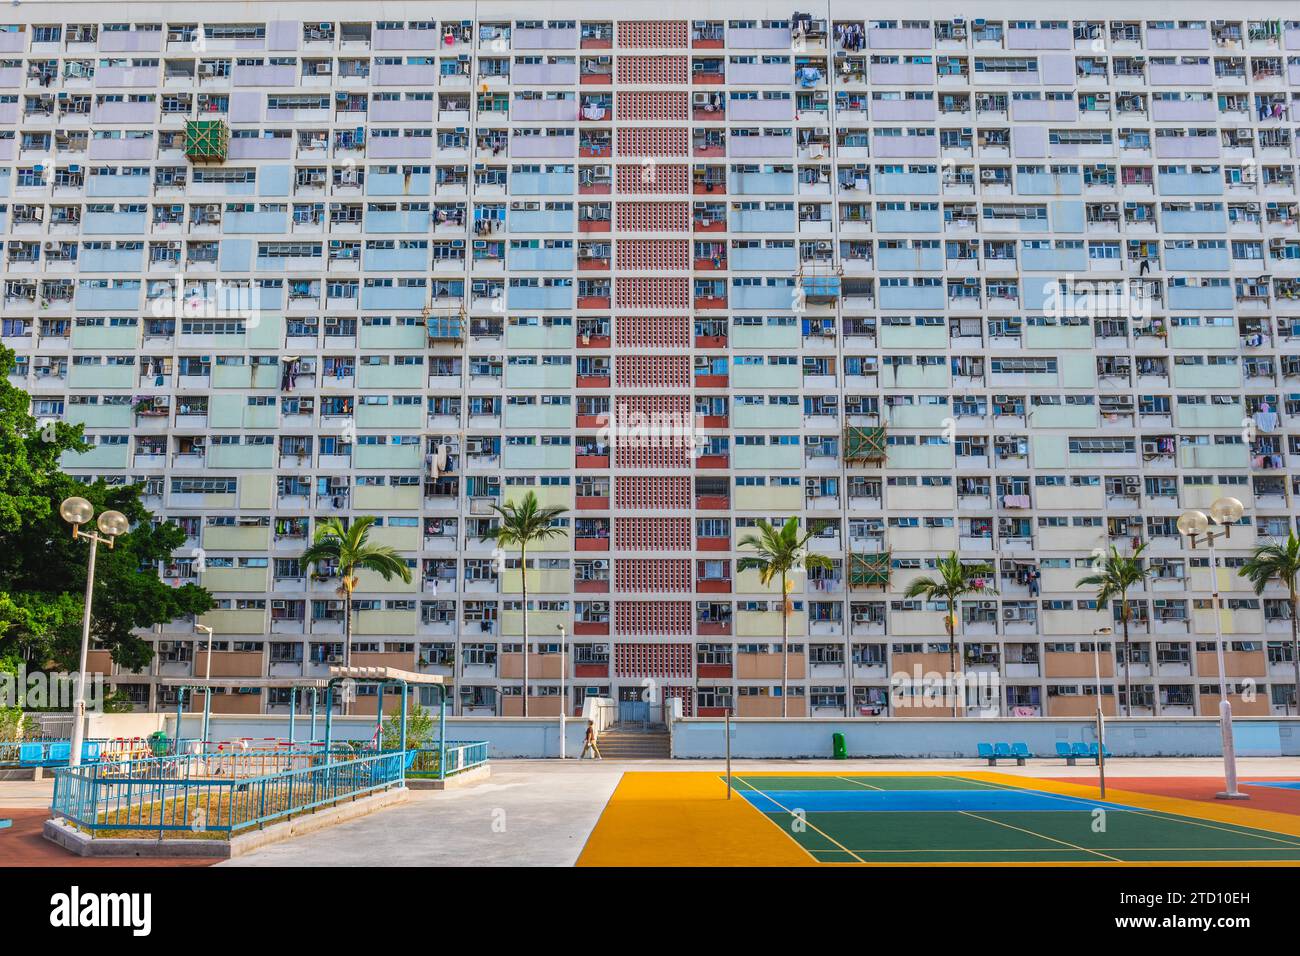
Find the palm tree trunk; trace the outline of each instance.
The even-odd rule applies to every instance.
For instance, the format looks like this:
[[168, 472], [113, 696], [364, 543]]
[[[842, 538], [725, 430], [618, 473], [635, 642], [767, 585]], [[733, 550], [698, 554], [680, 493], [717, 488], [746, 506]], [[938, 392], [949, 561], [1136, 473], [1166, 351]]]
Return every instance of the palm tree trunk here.
[[956, 684], [957, 662], [957, 651], [955, 637], [955, 630], [953, 616], [955, 612], [954, 603], [950, 598], [947, 603], [947, 614], [945, 618], [945, 627], [949, 637], [950, 672], [949, 679], [953, 682], [950, 689], [952, 706], [952, 714], [954, 718], [958, 717], [957, 688]]
[[1122, 604], [1122, 616], [1124, 651], [1125, 713], [1125, 717], [1131, 717], [1131, 706], [1130, 661], [1129, 612], [1127, 601]]
[[781, 576], [782, 650], [782, 717], [786, 718], [788, 714], [788, 611], [789, 607], [788, 596], [786, 588], [787, 580], [784, 570]]
[[[345, 605], [344, 612], [344, 665], [346, 669], [351, 666], [351, 644], [352, 626], [351, 589], [347, 586], [348, 576], [344, 575], [343, 579], [344, 601]], [[345, 700], [343, 704], [343, 714], [348, 715], [351, 711], [351, 700]]]
[[1295, 678], [1294, 697], [1296, 705], [1296, 713], [1300, 715], [1300, 620], [1297, 620], [1297, 611], [1300, 606], [1300, 596], [1295, 592], [1293, 580], [1290, 596], [1292, 640], [1292, 653]]
[[528, 603], [526, 555], [526, 544], [521, 544], [520, 558], [521, 563], [522, 617], [523, 644], [522, 651], [522, 716], [528, 716], [528, 669], [529, 647], [528, 612]]

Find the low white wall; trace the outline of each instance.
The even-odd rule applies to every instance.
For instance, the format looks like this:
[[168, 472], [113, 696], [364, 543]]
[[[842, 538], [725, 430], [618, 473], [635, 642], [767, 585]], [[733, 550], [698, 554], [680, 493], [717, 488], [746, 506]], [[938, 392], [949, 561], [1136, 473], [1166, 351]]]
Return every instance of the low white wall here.
[[[447, 740], [487, 740], [490, 745], [489, 755], [493, 758], [559, 757], [559, 717], [447, 717], [446, 733]], [[288, 738], [288, 715], [211, 715], [210, 738], [214, 740], [249, 738]], [[377, 721], [372, 717], [334, 715], [330, 731], [334, 740], [373, 740]], [[566, 754], [575, 758], [581, 751], [586, 728], [586, 719], [571, 717], [565, 721]], [[202, 715], [186, 713], [182, 719], [180, 736], [186, 738], [202, 737]], [[306, 742], [311, 738], [311, 716], [299, 715], [295, 723], [295, 740]], [[169, 735], [175, 736], [176, 715], [163, 715]], [[317, 720], [316, 739], [323, 740], [325, 721], [322, 714]]]
[[[1056, 741], [1090, 743], [1095, 740], [1095, 723], [1090, 719], [1029, 718], [948, 720], [931, 718], [871, 720], [733, 718], [731, 756], [743, 758], [831, 758], [833, 733], [844, 733], [849, 757], [975, 758], [979, 742], [1025, 742], [1038, 757], [1054, 757]], [[1213, 718], [1116, 718], [1105, 721], [1106, 747], [1117, 757], [1221, 756], [1221, 741], [1218, 720]], [[1300, 756], [1300, 718], [1239, 718], [1234, 721], [1234, 738], [1238, 756]], [[720, 758], [725, 755], [724, 720], [715, 718], [688, 718], [669, 721], [674, 758]]]

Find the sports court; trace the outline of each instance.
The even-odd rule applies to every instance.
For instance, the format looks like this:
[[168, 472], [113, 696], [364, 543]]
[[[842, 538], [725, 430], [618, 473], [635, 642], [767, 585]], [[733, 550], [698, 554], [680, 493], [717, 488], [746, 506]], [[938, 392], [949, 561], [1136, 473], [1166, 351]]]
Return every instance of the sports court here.
[[845, 773], [772, 774], [742, 772], [733, 776], [735, 794], [727, 801], [725, 778], [713, 773], [626, 773], [581, 855], [578, 865], [960, 865], [964, 864], [1073, 865], [1300, 864], [1300, 790], [1292, 783], [1258, 783], [1288, 803], [1266, 811], [1240, 803], [1209, 803], [1134, 790], [1111, 789], [1103, 802], [1093, 786], [992, 773], [909, 774]]

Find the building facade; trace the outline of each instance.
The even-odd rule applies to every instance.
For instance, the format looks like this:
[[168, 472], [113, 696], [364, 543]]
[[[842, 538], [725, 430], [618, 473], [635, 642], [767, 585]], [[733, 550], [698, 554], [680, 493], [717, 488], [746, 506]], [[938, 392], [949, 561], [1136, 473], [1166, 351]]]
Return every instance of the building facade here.
[[[1135, 594], [1129, 665], [1133, 714], [1216, 713], [1216, 615], [1238, 713], [1294, 713], [1289, 611], [1281, 588], [1257, 596], [1235, 572], [1254, 546], [1295, 528], [1300, 477], [1300, 229], [1297, 214], [1300, 12], [1285, 2], [910, 3], [904, 20], [862, 4], [693, 3], [359, 3], [23, 4], [0, 14], [0, 224], [4, 242], [3, 337], [39, 418], [83, 423], [94, 448], [64, 461], [73, 473], [144, 485], [148, 506], [185, 527], [190, 540], [159, 574], [213, 590], [214, 676], [318, 676], [343, 655], [340, 582], [297, 561], [322, 516], [377, 515], [373, 539], [399, 549], [414, 574], [410, 586], [365, 575], [354, 598], [353, 660], [454, 675], [458, 714], [522, 712], [522, 574], [529, 576], [529, 714], [579, 713], [585, 696], [681, 703], [685, 714], [781, 714], [780, 589], [737, 567], [755, 520], [797, 517], [832, 568], [796, 577], [788, 620], [789, 715], [944, 715], [892, 679], [949, 670], [943, 610], [902, 596], [946, 552], [992, 566], [989, 593], [964, 601], [957, 633], [962, 667], [991, 688], [968, 712], [1060, 716], [1094, 712], [1093, 633], [1118, 621], [1077, 584], [1101, 549], [1146, 543], [1153, 579]], [[159, 654], [147, 673], [121, 673], [100, 649], [93, 664], [144, 708], [175, 705], [157, 678], [205, 674], [208, 662], [190, 620], [151, 633]], [[530, 549], [527, 567], [483, 538], [497, 505], [528, 493], [565, 509], [561, 537]], [[1247, 511], [1220, 552], [1221, 614], [1212, 606], [1210, 561], [1177, 534], [1176, 517], [1229, 494]], [[285, 713], [288, 692], [219, 694], [216, 711]], [[1106, 638], [1101, 666], [1105, 709], [1123, 711], [1122, 649]]]

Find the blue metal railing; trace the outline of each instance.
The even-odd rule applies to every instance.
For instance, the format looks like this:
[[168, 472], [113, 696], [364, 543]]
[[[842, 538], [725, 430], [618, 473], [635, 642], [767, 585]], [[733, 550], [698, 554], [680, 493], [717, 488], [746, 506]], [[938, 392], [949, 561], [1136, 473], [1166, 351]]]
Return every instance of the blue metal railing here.
[[437, 747], [416, 749], [415, 758], [408, 769], [408, 773], [413, 776], [433, 777], [443, 779], [487, 763], [489, 743], [485, 741], [447, 741], [441, 755]]
[[[56, 770], [52, 813], [95, 835], [112, 832], [128, 836], [169, 831], [217, 832], [229, 835], [307, 811], [402, 784], [406, 755], [397, 750], [357, 756], [311, 752], [273, 752], [220, 755], [189, 755], [116, 761]], [[267, 765], [279, 768], [268, 772], [258, 772]], [[251, 769], [255, 775], [239, 775]]]

